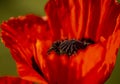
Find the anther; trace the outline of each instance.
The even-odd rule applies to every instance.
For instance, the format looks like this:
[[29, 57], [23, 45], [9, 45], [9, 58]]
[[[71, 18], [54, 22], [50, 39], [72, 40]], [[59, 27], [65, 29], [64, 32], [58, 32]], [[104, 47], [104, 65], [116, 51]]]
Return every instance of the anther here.
[[51, 47], [48, 51], [48, 55], [51, 51], [55, 51], [58, 55], [64, 54], [68, 54], [66, 55], [71, 56], [73, 54], [77, 53], [77, 51], [81, 49], [85, 49], [88, 45], [93, 44], [95, 44], [93, 43], [95, 42], [90, 39], [86, 39], [84, 38], [80, 40], [73, 40], [75, 39], [70, 40], [66, 40], [58, 41], [54, 42]]

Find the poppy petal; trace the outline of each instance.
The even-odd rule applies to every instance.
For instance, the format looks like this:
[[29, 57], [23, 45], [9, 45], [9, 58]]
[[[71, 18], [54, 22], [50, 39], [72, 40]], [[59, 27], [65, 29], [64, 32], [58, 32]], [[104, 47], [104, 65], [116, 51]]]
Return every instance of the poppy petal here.
[[47, 4], [45, 9], [48, 16], [48, 20], [49, 22], [50, 28], [52, 28], [56, 39], [65, 38], [75, 38], [79, 39], [83, 37], [90, 38], [94, 40], [98, 39], [101, 35], [108, 37], [114, 30], [116, 22], [116, 19], [120, 12], [120, 5], [115, 1], [117, 0], [49, 0], [49, 1]]
[[4, 77], [0, 77], [0, 84], [35, 84], [31, 82], [20, 78], [18, 77], [5, 76]]
[[[24, 78], [29, 79], [35, 81], [43, 81], [45, 82], [43, 78], [37, 73], [36, 72], [33, 68], [32, 63], [33, 65], [32, 61], [32, 57], [36, 54], [34, 53], [35, 51], [34, 47], [36, 44], [36, 40], [39, 39], [41, 40], [52, 39], [48, 37], [48, 34], [50, 34], [50, 29], [48, 27], [47, 21], [37, 16], [33, 15], [27, 15], [25, 16], [20, 16], [17, 18], [12, 18], [6, 22], [4, 22], [1, 24], [2, 34], [2, 40], [5, 45], [9, 48], [11, 52], [13, 57], [17, 63], [18, 73], [19, 71], [20, 76], [22, 76]], [[28, 72], [29, 71], [30, 71], [32, 72]], [[28, 73], [26, 74], [27, 71]]]

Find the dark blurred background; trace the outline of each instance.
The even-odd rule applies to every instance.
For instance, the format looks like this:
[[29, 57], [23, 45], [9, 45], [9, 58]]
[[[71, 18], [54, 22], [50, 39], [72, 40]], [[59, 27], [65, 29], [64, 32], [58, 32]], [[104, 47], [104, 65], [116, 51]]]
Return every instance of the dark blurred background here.
[[[13, 16], [16, 17], [20, 15], [21, 15], [32, 14], [30, 13], [35, 14], [41, 16], [45, 15], [44, 8], [45, 4], [47, 0], [0, 0], [0, 23], [5, 20], [7, 20], [11, 17]], [[10, 54], [9, 50], [0, 42], [0, 76], [8, 75], [12, 75], [16, 76], [18, 75], [16, 71], [16, 68], [15, 63]], [[116, 65], [114, 70], [110, 78], [109, 79], [105, 84], [120, 84], [120, 50], [117, 58], [117, 60]]]

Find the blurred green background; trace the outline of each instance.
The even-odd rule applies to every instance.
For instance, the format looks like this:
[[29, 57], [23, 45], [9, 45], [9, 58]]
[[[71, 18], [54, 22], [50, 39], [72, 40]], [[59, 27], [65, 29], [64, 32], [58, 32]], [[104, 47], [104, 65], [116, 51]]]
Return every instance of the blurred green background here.
[[[4, 20], [10, 19], [9, 18], [9, 17], [22, 15], [31, 14], [31, 13], [34, 14], [41, 16], [45, 15], [44, 8], [45, 4], [47, 0], [0, 0], [0, 23]], [[18, 75], [16, 71], [16, 68], [15, 63], [10, 54], [9, 50], [0, 42], [0, 76], [8, 75], [12, 75], [16, 76]], [[107, 82], [104, 84], [120, 84], [120, 53], [118, 54], [119, 56], [117, 58], [117, 62], [114, 70], [111, 76]]]

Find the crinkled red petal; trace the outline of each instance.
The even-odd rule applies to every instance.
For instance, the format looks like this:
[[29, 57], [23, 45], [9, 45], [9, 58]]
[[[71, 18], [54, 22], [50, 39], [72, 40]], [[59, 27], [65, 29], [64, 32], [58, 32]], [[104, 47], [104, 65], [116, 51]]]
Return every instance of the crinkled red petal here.
[[[48, 36], [49, 35], [51, 35], [50, 30], [48, 26], [48, 24], [46, 20], [44, 20], [41, 18], [37, 16], [33, 15], [27, 15], [25, 16], [20, 16], [17, 18], [9, 18], [11, 19], [6, 22], [4, 22], [1, 24], [2, 34], [2, 40], [5, 45], [9, 48], [11, 52], [13, 57], [17, 63], [18, 70], [20, 75], [21, 75], [21, 77], [31, 80], [35, 81], [39, 81], [40, 83], [40, 81], [45, 82], [41, 75], [37, 73], [34, 69], [32, 63], [33, 65], [33, 63], [32, 59], [35, 54], [36, 56], [36, 52], [35, 47], [37, 39], [41, 40], [45, 40], [43, 41], [53, 38]], [[25, 73], [28, 72], [27, 74]]]

